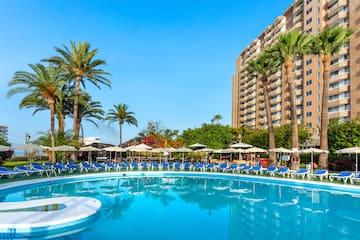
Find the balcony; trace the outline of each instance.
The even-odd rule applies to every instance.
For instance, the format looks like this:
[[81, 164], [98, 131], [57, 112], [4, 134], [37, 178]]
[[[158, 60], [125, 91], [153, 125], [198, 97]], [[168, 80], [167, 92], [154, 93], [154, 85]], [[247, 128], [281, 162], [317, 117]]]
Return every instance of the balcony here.
[[331, 83], [338, 82], [341, 80], [344, 80], [350, 78], [350, 74], [348, 73], [341, 73], [336, 76], [331, 77], [329, 82]]
[[347, 2], [343, 0], [338, 0], [336, 4], [335, 2], [335, 4], [330, 2], [327, 6], [331, 6], [331, 7], [327, 9], [328, 16], [329, 15], [330, 15], [334, 13], [334, 12], [339, 10], [341, 8], [347, 5]]
[[350, 112], [348, 111], [343, 111], [339, 112], [329, 112], [329, 117], [332, 118], [337, 118], [350, 117]]
[[344, 99], [339, 99], [331, 101], [329, 101], [329, 105], [328, 106], [329, 108], [334, 107], [340, 106], [341, 105], [350, 104], [350, 100], [348, 99], [342, 98]]
[[347, 18], [349, 16], [349, 12], [347, 11], [340, 11], [340, 12], [333, 16], [327, 21], [328, 25], [328, 26], [332, 26], [336, 24], [336, 22], [337, 22], [341, 19]]

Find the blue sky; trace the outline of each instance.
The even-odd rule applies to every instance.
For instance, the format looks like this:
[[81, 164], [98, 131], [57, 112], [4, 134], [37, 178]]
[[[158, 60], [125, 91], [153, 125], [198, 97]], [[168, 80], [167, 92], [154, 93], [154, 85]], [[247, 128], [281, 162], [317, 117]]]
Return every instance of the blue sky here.
[[[115, 104], [122, 103], [128, 104], [138, 120], [139, 126], [124, 126], [123, 136], [125, 140], [133, 137], [146, 126], [148, 121], [161, 121], [165, 128], [182, 130], [201, 126], [202, 123], [210, 122], [214, 115], [219, 114], [223, 117], [222, 124], [231, 124], [231, 93], [232, 75], [235, 70], [235, 61], [240, 52], [269, 25], [290, 6], [293, 0], [258, 0], [250, 1], [228, 0], [217, 1], [209, 0], [156, 0], [152, 1], [140, 0], [94, 0], [90, 1], [56, 0], [49, 1], [33, 0], [0, 1], [0, 124], [9, 126], [9, 140], [14, 145], [25, 143], [25, 131], [35, 139], [39, 131], [49, 131], [49, 111], [34, 114], [32, 109], [19, 109], [18, 107], [23, 95], [16, 95], [10, 98], [5, 97], [8, 91], [7, 84], [17, 70], [29, 71], [28, 64], [38, 63], [42, 59], [55, 55], [54, 46], [69, 45], [70, 41], [89, 41], [92, 47], [99, 50], [98, 58], [105, 60], [108, 64], [103, 68], [111, 74], [112, 88], [103, 87], [99, 90], [88, 84], [86, 90], [97, 100], [101, 102], [106, 112]], [[103, 142], [118, 144], [119, 129], [117, 124], [111, 125], [100, 121], [99, 128], [84, 122], [85, 136], [99, 136]], [[72, 122], [69, 118], [66, 123], [69, 130], [72, 126]]]

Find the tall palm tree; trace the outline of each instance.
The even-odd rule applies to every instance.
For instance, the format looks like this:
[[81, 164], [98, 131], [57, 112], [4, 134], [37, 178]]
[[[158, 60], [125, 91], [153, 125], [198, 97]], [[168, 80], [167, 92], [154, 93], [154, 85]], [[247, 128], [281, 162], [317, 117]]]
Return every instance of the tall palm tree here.
[[79, 134], [80, 127], [78, 119], [79, 96], [80, 90], [80, 84], [85, 87], [85, 80], [89, 81], [99, 88], [100, 88], [99, 84], [103, 84], [107, 86], [111, 87], [111, 82], [103, 75], [111, 75], [99, 67], [107, 63], [103, 60], [94, 58], [98, 52], [98, 49], [90, 50], [90, 44], [87, 42], [79, 42], [76, 44], [71, 41], [70, 44], [70, 49], [64, 45], [64, 49], [54, 47], [59, 56], [54, 56], [48, 59], [43, 60], [54, 64], [59, 67], [62, 72], [70, 81], [74, 81], [74, 86], [73, 123], [73, 132], [74, 138], [78, 138]]
[[[33, 72], [29, 72], [21, 71], [16, 72], [13, 78], [8, 85], [10, 87], [17, 86], [11, 89], [8, 93], [8, 97], [18, 93], [27, 93], [28, 95], [21, 101], [20, 107], [36, 107], [35, 114], [36, 111], [45, 109], [45, 102], [50, 110], [51, 147], [55, 147], [55, 132], [54, 128], [55, 104], [58, 98], [59, 93], [58, 91], [64, 83], [63, 79], [59, 77], [58, 70], [52, 67], [46, 67], [41, 64], [29, 64], [29, 66]], [[55, 157], [55, 153], [53, 152], [51, 161], [56, 161]]]
[[211, 122], [214, 123], [214, 122], [219, 123], [219, 121], [223, 118], [220, 114], [217, 114], [212, 118]]
[[[291, 124], [292, 132], [291, 144], [292, 148], [298, 149], [299, 145], [298, 133], [298, 129], [296, 109], [296, 95], [293, 77], [293, 62], [294, 58], [301, 56], [310, 52], [310, 44], [312, 39], [304, 33], [297, 30], [293, 30], [286, 33], [282, 34], [278, 37], [277, 42], [274, 46], [270, 51], [274, 56], [279, 58], [283, 64], [285, 70], [286, 80], [288, 85], [290, 97]], [[298, 154], [292, 154], [292, 161], [296, 169], [299, 165], [300, 161]]]
[[[276, 147], [275, 136], [271, 112], [269, 93], [268, 77], [278, 71], [280, 67], [280, 61], [274, 59], [268, 50], [263, 53], [264, 54], [259, 55], [256, 59], [250, 60], [246, 69], [252, 78], [255, 77], [259, 80], [262, 85], [265, 103], [265, 108], [268, 128], [269, 148], [272, 149]], [[276, 162], [276, 153], [271, 152], [269, 156], [270, 156], [270, 160], [275, 166]]]
[[[82, 126], [81, 124], [82, 120], [86, 120], [94, 125], [98, 128], [98, 125], [94, 119], [101, 120], [103, 120], [104, 111], [100, 102], [98, 101], [92, 101], [91, 97], [88, 93], [84, 92], [81, 92], [80, 95], [78, 119], [78, 123], [81, 127]], [[84, 134], [82, 131], [82, 139], [84, 138]]]
[[124, 104], [117, 104], [113, 106], [114, 108], [109, 110], [105, 118], [106, 121], [109, 121], [109, 123], [118, 122], [119, 122], [120, 130], [120, 147], [122, 144], [122, 126], [124, 123], [128, 123], [129, 125], [133, 125], [138, 126], [137, 124], [137, 120], [134, 116], [134, 112], [132, 112], [128, 111], [128, 105]]
[[[329, 117], [328, 110], [329, 90], [330, 72], [331, 58], [340, 51], [341, 47], [348, 43], [351, 35], [354, 31], [350, 29], [338, 26], [331, 27], [327, 27], [314, 38], [313, 45], [313, 54], [320, 54], [322, 58], [323, 70], [323, 88], [322, 99], [321, 118], [320, 141], [320, 149], [324, 150], [328, 150], [328, 131]], [[327, 154], [321, 154], [319, 160], [319, 168], [328, 168], [328, 161]]]

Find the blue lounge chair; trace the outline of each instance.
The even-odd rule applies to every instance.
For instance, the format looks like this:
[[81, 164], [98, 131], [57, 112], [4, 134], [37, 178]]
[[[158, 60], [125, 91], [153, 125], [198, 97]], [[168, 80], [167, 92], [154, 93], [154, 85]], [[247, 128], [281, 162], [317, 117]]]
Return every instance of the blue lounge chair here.
[[0, 167], [0, 179], [3, 176], [5, 176], [9, 178], [12, 178], [17, 175], [26, 175], [25, 172], [21, 171], [14, 170], [10, 170], [5, 167]]
[[235, 171], [239, 171], [239, 167], [238, 164], [233, 163], [233, 164], [230, 165], [227, 169], [227, 171], [229, 171], [233, 173], [235, 173]]
[[182, 165], [181, 162], [176, 162], [174, 165], [174, 170], [181, 170], [182, 169]]
[[204, 167], [203, 163], [196, 162], [194, 165], [194, 170], [197, 171], [203, 171]]
[[360, 173], [359, 173], [352, 178], [353, 182], [356, 181], [354, 182], [359, 182], [360, 180]]
[[305, 177], [306, 176], [311, 172], [307, 169], [302, 168], [300, 169], [295, 172], [291, 172], [290, 174], [292, 178], [294, 177], [301, 176], [303, 180]]
[[161, 170], [169, 170], [170, 168], [170, 164], [167, 162], [162, 162], [160, 165]]
[[132, 162], [130, 165], [130, 169], [132, 170], [140, 168], [138, 166], [138, 163], [136, 162]]
[[104, 165], [97, 162], [93, 162], [92, 166], [96, 171], [105, 170], [105, 166]]
[[250, 172], [252, 172], [256, 174], [262, 173], [263, 169], [264, 170], [261, 165], [259, 165], [252, 167], [250, 170]]
[[283, 177], [285, 177], [287, 173], [288, 175], [289, 173], [290, 172], [288, 167], [280, 167], [278, 170], [271, 172], [270, 173], [271, 176], [280, 175]]
[[219, 170], [223, 171], [223, 172], [227, 170], [228, 166], [227, 163], [223, 163], [219, 165]]
[[277, 167], [275, 166], [269, 166], [269, 167], [263, 170], [263, 173], [267, 174], [265, 173], [267, 173], [271, 175], [277, 170]]
[[148, 169], [148, 165], [147, 162], [141, 162], [139, 165], [139, 170], [145, 170], [146, 169], [147, 170]]
[[33, 163], [30, 165], [32, 169], [37, 170], [41, 176], [45, 173], [48, 177], [50, 173], [53, 172], [52, 169], [49, 169], [45, 167], [38, 163]]
[[242, 165], [244, 166], [240, 167], [240, 172], [249, 173], [250, 173], [250, 169], [251, 171], [252, 167], [248, 165]]
[[183, 166], [183, 170], [191, 170], [192, 166], [193, 165], [189, 162], [185, 162]]
[[308, 178], [310, 179], [313, 178], [319, 178], [320, 180], [324, 180], [323, 179], [328, 177], [328, 170], [323, 169], [319, 169], [317, 170], [313, 173], [312, 174], [308, 174]]
[[347, 171], [343, 171], [337, 174], [333, 174], [329, 176], [329, 180], [332, 181], [335, 179], [339, 180], [343, 180], [345, 184], [349, 179], [350, 183], [353, 183], [353, 180], [352, 180], [354, 176], [354, 173], [352, 172]]
[[85, 172], [88, 172], [89, 170], [91, 171], [95, 171], [96, 169], [87, 162], [81, 162], [80, 165], [80, 170], [82, 173], [85, 169]]
[[152, 162], [151, 165], [151, 170], [155, 171], [153, 170], [159, 170], [161, 167], [162, 169], [162, 167], [164, 163], [160, 163], [162, 164], [160, 166], [159, 163], [155, 162]]
[[204, 171], [209, 171], [207, 170], [213, 171], [215, 168], [215, 164], [213, 163], [209, 163], [207, 164], [204, 165], [204, 168], [205, 166]]
[[14, 170], [18, 171], [22, 171], [23, 172], [28, 176], [29, 176], [34, 173], [40, 174], [40, 171], [29, 168], [31, 167], [25, 166], [18, 166], [14, 167]]

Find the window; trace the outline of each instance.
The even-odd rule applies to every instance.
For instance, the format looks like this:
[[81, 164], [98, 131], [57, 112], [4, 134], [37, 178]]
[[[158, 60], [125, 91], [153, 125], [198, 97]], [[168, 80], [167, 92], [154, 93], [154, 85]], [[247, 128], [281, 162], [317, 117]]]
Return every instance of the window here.
[[306, 112], [306, 117], [311, 117], [312, 116], [312, 112]]
[[312, 21], [312, 17], [306, 20], [306, 25], [310, 24]]
[[337, 82], [338, 83], [334, 83], [330, 84], [330, 88], [338, 88], [339, 87], [339, 83]]
[[301, 105], [297, 105], [296, 108], [296, 110], [303, 110], [303, 106]]
[[313, 1], [311, 0], [307, 0], [306, 3], [307, 5]]
[[344, 94], [344, 98], [350, 98], [350, 92], [345, 92]]
[[308, 86], [312, 84], [312, 80], [307, 80], [306, 82], [306, 86]]
[[329, 108], [329, 111], [330, 113], [339, 112], [339, 107], [337, 106], [338, 107], [333, 107]]
[[320, 105], [318, 105], [317, 108], [317, 112], [320, 112]]
[[344, 79], [344, 86], [349, 86], [350, 84], [350, 79], [346, 79], [345, 81]]
[[307, 101], [306, 104], [307, 107], [312, 106], [312, 101]]
[[350, 68], [349, 67], [345, 67], [344, 70], [345, 73], [349, 73], [350, 72]]
[[335, 95], [329, 96], [329, 100], [331, 101], [338, 100], [339, 99], [339, 95], [337, 94]]
[[310, 65], [312, 63], [312, 59], [310, 59], [306, 61], [306, 65]]
[[306, 33], [311, 33], [312, 32], [312, 28], [308, 28], [310, 29], [306, 30]]
[[308, 96], [312, 95], [312, 91], [310, 90], [306, 92], [306, 96]]
[[306, 71], [306, 75], [308, 75], [312, 74], [312, 69]]
[[309, 128], [313, 127], [312, 126], [312, 124], [313, 123], [310, 122], [306, 123], [306, 126]]
[[312, 7], [310, 7], [307, 11], [306, 9], [306, 13], [307, 15], [311, 13], [312, 11]]
[[350, 111], [350, 104], [345, 104], [345, 109], [346, 111]]

